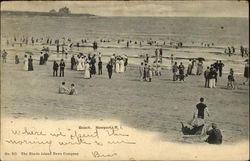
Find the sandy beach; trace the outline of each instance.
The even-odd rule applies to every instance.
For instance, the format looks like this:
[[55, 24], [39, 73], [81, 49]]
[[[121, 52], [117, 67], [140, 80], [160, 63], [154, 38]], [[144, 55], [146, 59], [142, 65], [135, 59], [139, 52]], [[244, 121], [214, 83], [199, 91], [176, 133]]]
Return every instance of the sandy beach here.
[[[217, 123], [223, 132], [224, 140], [225, 143], [233, 143], [243, 140], [248, 139], [248, 121], [249, 115], [248, 100], [249, 90], [248, 86], [241, 84], [246, 79], [242, 76], [244, 64], [238, 64], [238, 60], [243, 59], [238, 56], [234, 56], [225, 62], [225, 71], [222, 77], [218, 79], [218, 83], [216, 89], [212, 89], [204, 88], [204, 80], [203, 75], [199, 76], [190, 76], [186, 78], [185, 82], [173, 82], [171, 70], [168, 69], [168, 65], [169, 59], [165, 59], [165, 68], [162, 72], [162, 77], [154, 77], [152, 82], [143, 82], [139, 81], [138, 63], [143, 59], [135, 58], [129, 58], [129, 63], [128, 70], [124, 73], [114, 73], [113, 78], [109, 81], [104, 62], [103, 69], [103, 75], [95, 75], [92, 79], [88, 80], [83, 78], [83, 72], [77, 71], [71, 71], [69, 62], [70, 55], [66, 61], [66, 66], [65, 77], [52, 77], [52, 61], [62, 59], [61, 55], [51, 54], [47, 65], [38, 65], [38, 48], [43, 46], [36, 47], [30, 46], [24, 50], [29, 50], [34, 52], [34, 71], [31, 72], [23, 71], [22, 58], [20, 64], [15, 65], [13, 57], [17, 53], [21, 56], [25, 51], [19, 47], [15, 47], [11, 49], [6, 49], [9, 53], [7, 63], [2, 65], [1, 81], [2, 91], [2, 117], [37, 119], [61, 120], [76, 119], [91, 119], [96, 118], [103, 120], [110, 118], [120, 121], [128, 126], [140, 129], [153, 131], [161, 133], [163, 140], [177, 142], [187, 142], [182, 138], [180, 122], [186, 122], [192, 118], [192, 113], [200, 97], [204, 97], [211, 115], [208, 121]], [[67, 86], [74, 83], [78, 92], [78, 96], [58, 95], [58, 87], [64, 80]], [[237, 89], [233, 90], [226, 89], [228, 67], [236, 66], [236, 71]], [[131, 49], [122, 49], [123, 53], [130, 52], [138, 52]], [[113, 54], [109, 50], [101, 49], [103, 53]], [[109, 59], [109, 55], [103, 58], [105, 63]], [[217, 59], [216, 54], [207, 58]], [[186, 49], [178, 49], [178, 52], [186, 52]], [[191, 58], [197, 55], [189, 53]], [[176, 60], [186, 63], [188, 60]], [[218, 58], [227, 57], [222, 55]], [[205, 51], [200, 50], [200, 54]], [[92, 49], [88, 48], [84, 51]]]

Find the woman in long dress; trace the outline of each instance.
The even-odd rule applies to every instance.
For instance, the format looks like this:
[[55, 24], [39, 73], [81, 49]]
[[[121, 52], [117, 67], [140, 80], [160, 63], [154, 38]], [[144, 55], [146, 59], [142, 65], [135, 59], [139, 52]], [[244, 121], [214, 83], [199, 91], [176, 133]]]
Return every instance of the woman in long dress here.
[[85, 66], [84, 78], [87, 79], [91, 78], [90, 77], [90, 68], [89, 63], [90, 62], [86, 61]]
[[39, 65], [43, 65], [44, 63], [44, 56], [43, 52], [41, 52], [40, 57]]
[[22, 68], [26, 71], [28, 71], [28, 59], [26, 54], [24, 57], [24, 68]]
[[30, 58], [28, 60], [28, 71], [33, 71], [33, 60], [31, 55]]
[[116, 61], [116, 73], [120, 72], [120, 60], [119, 57]]
[[192, 74], [192, 61], [193, 60], [189, 59], [188, 69], [187, 70], [187, 74], [190, 75]]
[[201, 61], [199, 61], [197, 65], [197, 73], [195, 74], [200, 75], [203, 73], [203, 62]]
[[192, 70], [192, 74], [195, 75], [197, 74], [197, 62], [194, 58], [193, 63]]
[[124, 60], [122, 58], [120, 61], [120, 72], [123, 73], [124, 71]]
[[80, 69], [80, 59], [78, 55], [76, 58], [76, 70], [79, 71]]
[[84, 61], [82, 56], [79, 60], [79, 71], [83, 71], [84, 69]]

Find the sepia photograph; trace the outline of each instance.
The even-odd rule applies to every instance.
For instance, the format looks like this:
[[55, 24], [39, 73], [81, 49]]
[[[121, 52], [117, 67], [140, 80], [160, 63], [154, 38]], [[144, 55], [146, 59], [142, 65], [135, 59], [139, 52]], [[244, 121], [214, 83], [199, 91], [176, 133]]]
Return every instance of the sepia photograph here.
[[11, 160], [105, 160], [249, 160], [249, 1], [172, 1], [1, 1], [1, 59], [0, 65], [1, 84], [0, 100], [1, 108], [1, 155], [0, 160], [6, 161]]

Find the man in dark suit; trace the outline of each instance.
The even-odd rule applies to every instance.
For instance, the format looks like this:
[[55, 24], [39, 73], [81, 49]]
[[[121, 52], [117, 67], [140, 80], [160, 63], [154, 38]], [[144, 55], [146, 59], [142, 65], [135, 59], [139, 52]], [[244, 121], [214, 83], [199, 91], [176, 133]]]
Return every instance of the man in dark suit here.
[[71, 70], [73, 70], [76, 63], [76, 61], [74, 57], [74, 54], [71, 58]]
[[205, 88], [209, 88], [209, 80], [210, 70], [208, 66], [207, 69], [204, 73], [205, 81]]
[[64, 77], [64, 73], [65, 63], [63, 59], [62, 58], [59, 66], [60, 66], [60, 77]]
[[113, 65], [111, 61], [106, 65], [108, 66], [106, 66], [108, 73], [109, 79], [111, 79], [112, 75]]

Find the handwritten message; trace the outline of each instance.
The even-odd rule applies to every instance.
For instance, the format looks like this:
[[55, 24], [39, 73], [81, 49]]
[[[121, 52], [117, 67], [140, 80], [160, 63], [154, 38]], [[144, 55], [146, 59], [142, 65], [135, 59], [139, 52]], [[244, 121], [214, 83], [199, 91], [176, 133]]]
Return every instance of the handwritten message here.
[[[132, 146], [137, 144], [133, 139], [133, 136], [125, 131], [121, 125], [98, 126], [80, 125], [75, 127], [67, 128], [60, 128], [56, 127], [52, 128], [51, 127], [46, 129], [37, 127], [29, 126], [18, 127], [8, 129], [8, 136], [4, 138], [5, 144], [20, 148], [26, 147], [28, 146], [32, 151], [26, 151], [12, 152], [8, 151], [4, 152], [5, 156], [13, 155], [30, 156], [77, 156], [83, 153], [94, 158], [111, 158], [120, 155], [115, 150], [117, 146]], [[65, 151], [62, 149], [69, 148], [74, 149], [75, 146], [79, 150], [69, 152], [70, 150]], [[36, 149], [40, 147], [44, 151], [38, 152]], [[86, 154], [84, 149], [93, 149], [87, 152], [90, 154]], [[32, 147], [37, 147], [33, 152]], [[106, 149], [110, 149], [108, 153]], [[105, 149], [104, 151], [101, 149]]]

